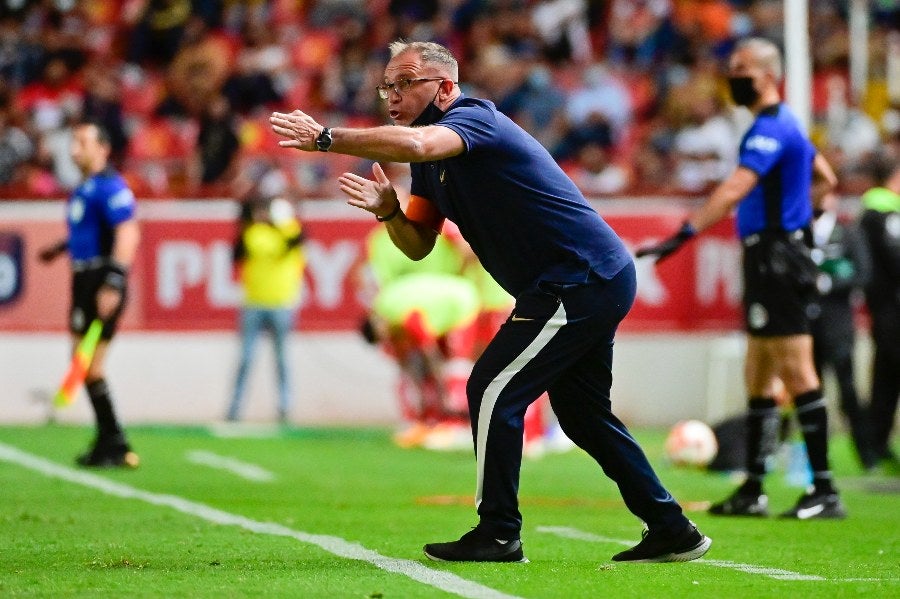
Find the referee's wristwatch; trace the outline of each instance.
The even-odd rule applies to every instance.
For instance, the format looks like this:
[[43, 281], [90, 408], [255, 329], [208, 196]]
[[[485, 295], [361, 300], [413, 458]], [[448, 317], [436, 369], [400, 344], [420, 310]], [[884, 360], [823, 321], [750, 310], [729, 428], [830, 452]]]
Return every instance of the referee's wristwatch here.
[[316, 139], [316, 146], [319, 152], [328, 152], [333, 142], [333, 136], [332, 138], [331, 128], [325, 126], [322, 131]]

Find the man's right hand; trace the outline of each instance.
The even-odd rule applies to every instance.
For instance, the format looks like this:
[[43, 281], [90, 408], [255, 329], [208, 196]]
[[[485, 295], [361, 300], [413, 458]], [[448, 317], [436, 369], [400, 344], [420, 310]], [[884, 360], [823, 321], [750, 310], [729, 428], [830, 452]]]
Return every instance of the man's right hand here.
[[290, 113], [284, 113], [274, 112], [270, 118], [273, 132], [287, 139], [278, 142], [279, 146], [285, 148], [294, 148], [305, 151], [317, 151], [316, 140], [324, 127], [310, 116], [298, 109]]

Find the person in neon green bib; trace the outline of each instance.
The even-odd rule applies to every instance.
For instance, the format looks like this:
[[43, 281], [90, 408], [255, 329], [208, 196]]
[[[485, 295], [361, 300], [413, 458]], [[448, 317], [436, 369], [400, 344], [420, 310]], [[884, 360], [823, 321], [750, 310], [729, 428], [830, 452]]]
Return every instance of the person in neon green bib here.
[[410, 425], [395, 436], [395, 442], [402, 447], [423, 446], [434, 449], [450, 449], [470, 446], [465, 385], [472, 366], [472, 354], [478, 317], [481, 305], [477, 289], [471, 281], [459, 275], [423, 272], [400, 276], [382, 287], [375, 299], [369, 321], [374, 338], [381, 341], [385, 350], [396, 358], [401, 370], [398, 394], [404, 418]]

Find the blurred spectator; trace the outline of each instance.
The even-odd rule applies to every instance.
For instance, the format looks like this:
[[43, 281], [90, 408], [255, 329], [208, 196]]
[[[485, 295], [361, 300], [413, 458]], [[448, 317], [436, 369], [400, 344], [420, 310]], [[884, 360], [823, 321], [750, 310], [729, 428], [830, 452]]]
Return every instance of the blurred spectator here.
[[213, 34], [200, 17], [191, 17], [185, 27], [179, 48], [167, 71], [168, 96], [157, 109], [157, 114], [167, 116], [197, 116], [203, 113], [206, 107], [220, 92], [231, 71], [232, 52], [230, 46], [219, 36]]
[[575, 158], [585, 145], [593, 145], [605, 150], [609, 149], [613, 144], [612, 130], [606, 119], [600, 113], [591, 113], [585, 121], [576, 126], [572, 126], [567, 129], [559, 143], [551, 152], [554, 158], [559, 162], [564, 162]]
[[282, 95], [286, 88], [285, 72], [288, 65], [288, 54], [282, 46], [276, 43], [274, 33], [261, 19], [250, 19], [245, 26], [243, 36], [244, 45], [238, 52], [235, 63], [235, 70], [225, 83], [224, 92], [235, 111], [239, 113], [249, 113], [258, 108], [264, 108], [282, 101]]
[[603, 64], [597, 63], [585, 69], [581, 86], [573, 91], [569, 96], [566, 107], [566, 113], [571, 128], [579, 128], [587, 123], [602, 120], [610, 125], [614, 142], [620, 139], [631, 122], [632, 116], [631, 98], [628, 91], [618, 78]]
[[552, 78], [552, 71], [546, 66], [539, 64], [533, 66], [521, 83], [496, 103], [499, 110], [508, 115], [527, 131], [533, 135], [547, 148], [555, 147], [560, 141], [565, 129], [564, 109], [566, 100], [564, 93], [557, 88]]
[[584, 145], [578, 150], [577, 159], [573, 167], [567, 169], [568, 174], [583, 192], [587, 195], [603, 195], [619, 193], [625, 190], [629, 185], [629, 175], [626, 169], [611, 162], [608, 148], [600, 144], [592, 142]]
[[34, 146], [32, 142], [22, 129], [15, 125], [8, 91], [0, 89], [0, 185], [9, 185], [21, 177], [20, 167], [34, 154]]
[[681, 123], [674, 136], [673, 146], [678, 188], [683, 191], [700, 192], [725, 179], [736, 165], [737, 148], [735, 141], [735, 128], [724, 112], [724, 104], [712, 80], [691, 80], [671, 92], [670, 99], [681, 105], [672, 109], [681, 113], [676, 117]]
[[123, 157], [128, 140], [125, 130], [121, 93], [121, 80], [116, 70], [108, 65], [93, 63], [88, 66], [85, 75], [85, 93], [83, 111], [83, 118], [101, 124], [110, 137], [111, 152], [110, 159], [115, 164], [119, 163]]
[[693, 39], [699, 39], [703, 44], [713, 48], [728, 41], [731, 37], [734, 14], [732, 5], [724, 0], [674, 0], [674, 23], [681, 35]]
[[129, 42], [128, 61], [143, 65], [148, 62], [150, 66], [166, 66], [172, 61], [179, 49], [184, 31], [191, 16], [192, 6], [191, 0], [137, 0], [132, 7], [133, 14], [127, 16], [135, 26], [128, 37]]
[[629, 157], [633, 166], [633, 185], [631, 190], [637, 193], [665, 193], [674, 191], [674, 183], [671, 176], [674, 171], [674, 162], [671, 151], [672, 141], [672, 136], [667, 123], [658, 117], [647, 123], [646, 128], [652, 133], [642, 136], [638, 141], [632, 153]]
[[869, 161], [878, 149], [881, 140], [878, 128], [873, 119], [861, 111], [849, 92], [846, 80], [839, 76], [832, 76], [827, 80], [828, 100], [826, 120], [828, 159], [839, 170], [851, 170]]
[[35, 31], [23, 26], [20, 15], [11, 13], [0, 16], [0, 77], [11, 85], [20, 87], [30, 82], [39, 75], [43, 53], [42, 47], [36, 38]]
[[219, 96], [208, 105], [204, 114], [201, 118], [197, 142], [197, 158], [199, 170], [199, 180], [201, 184], [208, 185], [219, 182], [227, 182], [233, 177], [237, 154], [240, 146], [238, 137], [235, 131], [234, 118], [227, 99], [223, 96]]
[[41, 79], [25, 86], [20, 92], [17, 98], [17, 108], [27, 114], [29, 127], [39, 133], [49, 131], [63, 126], [67, 119], [67, 115], [78, 115], [82, 107], [84, 91], [78, 78], [72, 74], [68, 65], [62, 56], [49, 56], [43, 70]]
[[867, 471], [878, 463], [872, 446], [868, 415], [860, 404], [855, 383], [854, 350], [856, 336], [854, 318], [856, 294], [867, 285], [871, 276], [872, 265], [866, 241], [853, 223], [843, 222], [838, 213], [838, 197], [828, 193], [823, 202], [823, 211], [812, 223], [813, 248], [811, 255], [819, 270], [816, 285], [820, 295], [817, 313], [811, 320], [811, 329], [815, 366], [820, 379], [826, 369], [831, 371], [838, 385], [839, 406], [847, 420], [860, 464]]
[[535, 4], [532, 13], [532, 22], [543, 44], [545, 56], [555, 62], [570, 60], [585, 64], [593, 59], [593, 51], [587, 19], [588, 6], [586, 0], [541, 0]]
[[383, 73], [380, 63], [371, 61], [369, 47], [367, 41], [365, 19], [358, 17], [347, 17], [335, 26], [340, 36], [340, 50], [329, 62], [324, 70], [323, 77], [324, 96], [331, 106], [348, 115], [376, 115], [382, 106], [373, 88], [380, 83]]
[[81, 183], [83, 175], [80, 169], [71, 156], [71, 148], [74, 137], [74, 128], [80, 119], [80, 113], [74, 112], [68, 112], [64, 115], [65, 121], [58, 126], [43, 133], [39, 139], [38, 152], [38, 159], [53, 175], [57, 187], [65, 191], [70, 191], [74, 189]]
[[614, 63], [630, 65], [644, 69], [648, 68], [658, 61], [665, 52], [671, 40], [671, 30], [670, 19], [672, 8], [670, 0], [611, 0], [608, 29], [609, 33], [609, 60]]
[[885, 156], [873, 161], [871, 168], [875, 185], [862, 196], [862, 212], [859, 218], [860, 227], [868, 245], [872, 260], [872, 276], [865, 290], [867, 304], [872, 320], [871, 332], [874, 345], [870, 399], [870, 410], [873, 446], [878, 458], [892, 464], [895, 471], [898, 467], [898, 458], [891, 446], [891, 432], [894, 426], [900, 390], [900, 162], [896, 156]]

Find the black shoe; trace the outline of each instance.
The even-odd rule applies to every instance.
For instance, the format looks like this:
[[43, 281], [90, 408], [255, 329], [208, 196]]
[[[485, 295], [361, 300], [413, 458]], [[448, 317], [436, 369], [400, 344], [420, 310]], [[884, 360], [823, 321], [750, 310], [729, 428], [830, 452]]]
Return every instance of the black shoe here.
[[612, 561], [646, 563], [671, 562], [680, 562], [689, 561], [702, 557], [709, 549], [712, 541], [698, 530], [692, 521], [680, 534], [675, 535], [658, 533], [645, 529], [642, 534], [642, 539], [637, 545], [630, 549], [619, 553], [612, 557]]
[[526, 563], [530, 561], [523, 555], [521, 540], [500, 540], [476, 527], [456, 541], [441, 543], [426, 544], [423, 549], [426, 556], [430, 559], [437, 561], [508, 562]]
[[768, 507], [768, 497], [764, 494], [752, 494], [744, 493], [739, 489], [726, 499], [721, 502], [714, 504], [709, 508], [708, 513], [715, 515], [723, 515], [765, 517], [769, 516]]
[[112, 439], [97, 439], [91, 450], [77, 457], [76, 462], [79, 466], [101, 468], [114, 467], [137, 468], [140, 461], [138, 456], [120, 435]]
[[841, 519], [846, 518], [847, 514], [838, 494], [834, 492], [819, 492], [811, 491], [801, 496], [796, 505], [778, 516], [782, 518], [790, 518], [802, 520], [813, 519]]

